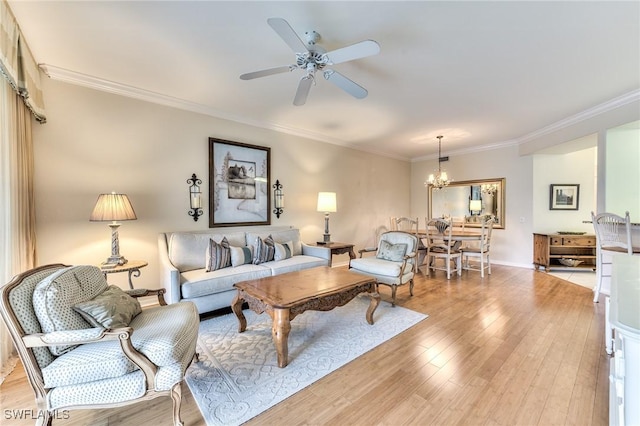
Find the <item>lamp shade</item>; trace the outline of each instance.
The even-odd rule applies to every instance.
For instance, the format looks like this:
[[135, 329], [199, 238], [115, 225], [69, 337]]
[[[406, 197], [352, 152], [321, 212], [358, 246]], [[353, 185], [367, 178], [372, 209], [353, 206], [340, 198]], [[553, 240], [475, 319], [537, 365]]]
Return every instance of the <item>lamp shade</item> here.
[[137, 218], [129, 199], [126, 194], [109, 193], [111, 194], [100, 194], [97, 200], [90, 217], [90, 221], [115, 221], [136, 220]]
[[469, 207], [470, 211], [474, 212], [478, 212], [482, 210], [482, 201], [480, 200], [470, 200], [470, 205]]
[[336, 193], [332, 192], [318, 192], [317, 211], [319, 212], [323, 212], [327, 213], [332, 212], [337, 212]]

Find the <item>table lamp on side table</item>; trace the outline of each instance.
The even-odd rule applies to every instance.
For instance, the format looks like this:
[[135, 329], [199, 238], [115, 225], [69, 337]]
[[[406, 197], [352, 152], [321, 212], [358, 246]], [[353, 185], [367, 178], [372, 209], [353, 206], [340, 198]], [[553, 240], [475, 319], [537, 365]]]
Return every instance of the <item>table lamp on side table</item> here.
[[337, 212], [336, 193], [332, 192], [318, 192], [317, 211], [325, 213], [325, 228], [323, 240], [322, 242], [317, 242], [320, 244], [325, 244], [330, 243], [329, 222], [329, 212]]
[[112, 221], [109, 225], [112, 231], [111, 252], [111, 256], [102, 264], [102, 268], [115, 267], [126, 263], [127, 259], [120, 255], [119, 250], [119, 246], [118, 227], [121, 225], [116, 221], [136, 220], [137, 218], [132, 206], [126, 194], [117, 194], [113, 192], [110, 194], [100, 194], [90, 217], [90, 221]]

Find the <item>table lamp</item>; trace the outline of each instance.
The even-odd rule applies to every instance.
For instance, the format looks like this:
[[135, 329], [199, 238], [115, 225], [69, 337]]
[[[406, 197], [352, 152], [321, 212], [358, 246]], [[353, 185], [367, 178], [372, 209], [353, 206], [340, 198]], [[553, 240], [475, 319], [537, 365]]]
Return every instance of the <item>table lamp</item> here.
[[113, 192], [109, 194], [100, 194], [95, 205], [90, 217], [90, 221], [112, 221], [109, 225], [112, 231], [111, 252], [111, 256], [102, 265], [103, 268], [115, 267], [126, 263], [127, 259], [120, 255], [119, 250], [119, 246], [118, 227], [121, 225], [116, 221], [136, 220], [137, 218], [132, 206], [126, 194], [117, 194]]
[[337, 212], [336, 193], [332, 192], [318, 192], [317, 211], [325, 213], [325, 228], [323, 242], [319, 242], [317, 243], [324, 244], [330, 243], [329, 222], [329, 212]]
[[470, 200], [469, 207], [470, 210], [472, 215], [479, 215], [482, 210], [482, 201], [480, 200]]

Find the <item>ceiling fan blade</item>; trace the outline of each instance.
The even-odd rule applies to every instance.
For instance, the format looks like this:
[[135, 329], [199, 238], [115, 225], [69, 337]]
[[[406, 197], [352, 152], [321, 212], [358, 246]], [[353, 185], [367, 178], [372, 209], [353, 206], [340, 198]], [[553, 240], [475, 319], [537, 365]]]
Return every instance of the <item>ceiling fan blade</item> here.
[[289, 66], [284, 66], [273, 68], [258, 71], [244, 74], [240, 75], [240, 79], [245, 80], [249, 80], [253, 79], [272, 75], [291, 71], [297, 67], [291, 65], [287, 65]]
[[293, 103], [293, 104], [297, 106], [301, 106], [305, 104], [313, 82], [313, 78], [309, 76], [305, 76], [300, 80]]
[[370, 40], [366, 40], [358, 43], [328, 52], [326, 54], [330, 64], [336, 64], [344, 62], [378, 54], [380, 51], [380, 46], [376, 41]]
[[299, 37], [288, 23], [287, 21], [281, 18], [270, 18], [266, 20], [273, 29], [287, 44], [295, 53], [300, 53], [307, 52], [308, 50], [306, 45]]
[[324, 73], [324, 78], [358, 99], [363, 99], [368, 95], [368, 91], [364, 88], [343, 75], [336, 71], [332, 70], [325, 70]]

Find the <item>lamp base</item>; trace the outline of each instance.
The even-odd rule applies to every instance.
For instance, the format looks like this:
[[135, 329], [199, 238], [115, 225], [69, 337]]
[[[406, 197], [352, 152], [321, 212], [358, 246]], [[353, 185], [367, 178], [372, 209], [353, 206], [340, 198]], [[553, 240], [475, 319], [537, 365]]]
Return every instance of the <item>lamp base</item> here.
[[324, 234], [323, 235], [323, 243], [326, 244], [331, 242], [330, 238], [330, 234], [326, 233]]
[[102, 268], [107, 269], [114, 268], [125, 264], [129, 261], [123, 256], [118, 255], [116, 256], [111, 256], [104, 262], [101, 265]]

